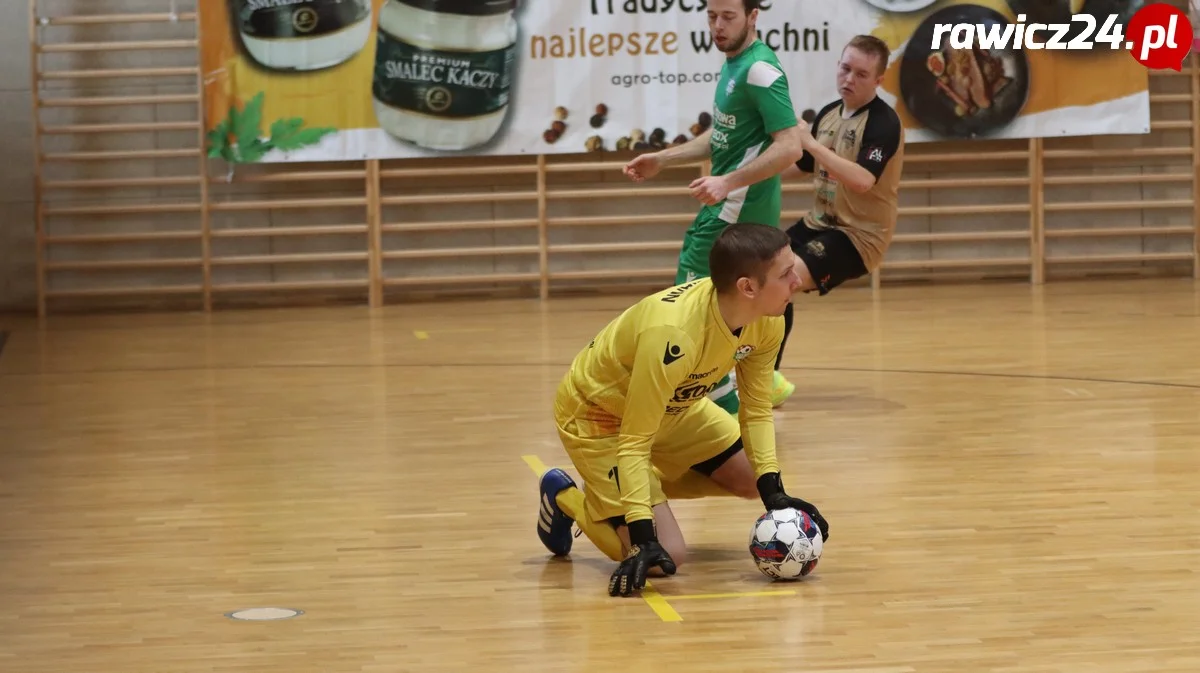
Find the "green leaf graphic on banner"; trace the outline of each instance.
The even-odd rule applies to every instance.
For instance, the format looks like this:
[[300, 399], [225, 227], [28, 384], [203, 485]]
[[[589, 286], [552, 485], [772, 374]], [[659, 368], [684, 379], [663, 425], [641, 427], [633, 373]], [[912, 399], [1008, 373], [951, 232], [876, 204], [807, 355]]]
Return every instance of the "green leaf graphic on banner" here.
[[209, 158], [221, 158], [227, 161], [232, 161], [232, 150], [228, 142], [228, 138], [230, 131], [230, 125], [228, 119], [221, 122], [212, 130], [208, 134]]
[[270, 142], [276, 148], [282, 150], [294, 150], [319, 143], [324, 137], [336, 130], [329, 128], [321, 128], [303, 129], [303, 119], [297, 118], [289, 118], [276, 121], [271, 128]]
[[270, 135], [273, 140], [278, 143], [283, 139], [289, 137], [299, 131], [303, 124], [303, 120], [299, 118], [289, 118], [275, 121], [272, 125], [270, 131]]
[[[261, 130], [261, 115], [264, 93], [259, 91], [245, 106], [234, 122], [232, 130], [239, 149], [248, 147], [258, 140]], [[231, 109], [231, 117], [233, 112]]]
[[333, 128], [325, 127], [305, 129], [303, 119], [299, 118], [280, 119], [271, 124], [270, 134], [266, 139], [262, 139], [262, 112], [264, 93], [259, 91], [240, 111], [232, 104], [227, 117], [208, 133], [208, 157], [223, 159], [231, 163], [253, 163], [261, 160], [266, 154], [275, 149], [286, 151], [299, 149], [319, 143], [326, 136], [337, 131]]

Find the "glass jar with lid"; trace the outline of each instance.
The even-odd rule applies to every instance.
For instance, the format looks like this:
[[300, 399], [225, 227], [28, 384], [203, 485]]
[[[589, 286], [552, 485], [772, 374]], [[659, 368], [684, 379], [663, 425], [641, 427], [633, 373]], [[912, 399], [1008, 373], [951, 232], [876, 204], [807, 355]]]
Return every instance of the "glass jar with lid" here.
[[516, 72], [518, 25], [515, 16], [516, 0], [389, 0], [380, 8], [372, 89], [373, 104], [380, 127], [396, 138], [424, 148], [445, 151], [467, 150], [486, 144], [494, 138], [504, 122], [510, 102]]
[[244, 51], [263, 68], [286, 71], [310, 71], [328, 68], [349, 60], [366, 46], [371, 32], [371, 0], [235, 0], [237, 10], [235, 15]]

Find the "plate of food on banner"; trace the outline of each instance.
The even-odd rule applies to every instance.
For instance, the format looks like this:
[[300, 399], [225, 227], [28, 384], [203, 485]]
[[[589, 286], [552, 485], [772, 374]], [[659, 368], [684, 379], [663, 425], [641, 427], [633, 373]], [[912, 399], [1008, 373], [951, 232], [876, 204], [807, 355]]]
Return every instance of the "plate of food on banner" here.
[[863, 0], [868, 4], [881, 10], [888, 12], [902, 13], [919, 11], [928, 7], [939, 0]]
[[1010, 45], [1006, 48], [982, 48], [978, 38], [943, 32], [936, 49], [933, 40], [937, 24], [981, 26], [984, 31], [1004, 31], [1011, 21], [995, 10], [978, 5], [960, 4], [943, 8], [927, 16], [912, 33], [901, 56], [899, 79], [900, 97], [910, 114], [928, 130], [948, 138], [973, 138], [993, 134], [1007, 126], [1019, 115], [1028, 98], [1030, 83], [1029, 65], [1024, 53]]

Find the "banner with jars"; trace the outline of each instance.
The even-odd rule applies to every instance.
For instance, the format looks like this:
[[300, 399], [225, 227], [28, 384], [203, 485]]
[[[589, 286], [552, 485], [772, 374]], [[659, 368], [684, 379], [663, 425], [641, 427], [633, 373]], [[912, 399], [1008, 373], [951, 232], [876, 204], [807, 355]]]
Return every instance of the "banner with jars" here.
[[[209, 0], [199, 3], [208, 152], [232, 162], [328, 161], [466, 155], [515, 155], [651, 149], [689, 140], [711, 127], [717, 88], [733, 86], [721, 73], [728, 45], [737, 43], [736, 22], [710, 29], [709, 14], [728, 5], [740, 12], [741, 0]], [[1114, 41], [1141, 0], [763, 0], [754, 35], [773, 50], [786, 77], [796, 116], [805, 117], [838, 98], [838, 62], [844, 45], [858, 33], [878, 36], [892, 52], [877, 92], [899, 112], [910, 142], [984, 138], [1012, 138], [1149, 132], [1148, 72]], [[1071, 32], [1058, 37], [1082, 49], [1031, 49], [1011, 38], [1005, 46], [997, 40], [1034, 22], [1071, 24]], [[938, 24], [967, 24], [967, 32], [938, 32]], [[1081, 12], [1094, 14], [1094, 26], [1071, 20]]]

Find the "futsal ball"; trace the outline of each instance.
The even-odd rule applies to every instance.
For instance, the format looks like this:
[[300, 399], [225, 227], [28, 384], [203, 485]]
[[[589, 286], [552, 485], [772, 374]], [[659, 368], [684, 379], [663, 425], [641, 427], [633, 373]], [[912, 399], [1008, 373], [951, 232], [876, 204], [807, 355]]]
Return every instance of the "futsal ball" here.
[[768, 511], [757, 519], [750, 534], [749, 549], [758, 570], [773, 580], [795, 580], [807, 575], [817, 566], [823, 547], [823, 539], [818, 527], [808, 514], [792, 508]]

